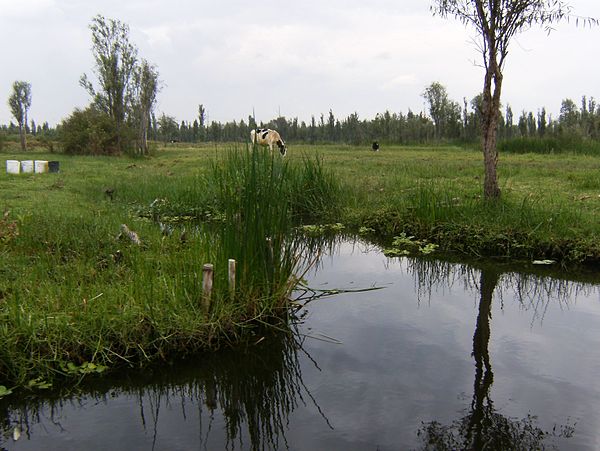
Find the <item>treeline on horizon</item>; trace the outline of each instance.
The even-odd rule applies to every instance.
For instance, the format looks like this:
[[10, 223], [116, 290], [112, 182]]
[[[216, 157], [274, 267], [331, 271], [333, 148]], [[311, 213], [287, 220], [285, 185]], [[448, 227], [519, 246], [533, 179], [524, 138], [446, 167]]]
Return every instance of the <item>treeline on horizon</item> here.
[[[422, 94], [426, 106], [422, 112], [383, 112], [370, 119], [362, 119], [357, 112], [337, 118], [332, 110], [306, 121], [281, 116], [265, 122], [257, 122], [254, 116], [228, 122], [208, 121], [205, 107], [200, 103], [196, 118], [179, 121], [163, 112], [158, 118], [155, 114], [156, 100], [162, 85], [157, 67], [139, 56], [137, 47], [129, 40], [129, 26], [121, 21], [96, 15], [90, 23], [95, 80], [83, 73], [78, 84], [90, 94], [90, 104], [83, 109], [77, 108], [54, 129], [45, 122], [39, 125], [28, 117], [28, 111], [32, 103], [32, 87], [28, 81], [15, 81], [8, 102], [16, 122], [0, 126], [0, 149], [18, 133], [22, 151], [27, 151], [27, 137], [34, 135], [38, 144], [70, 154], [145, 155], [149, 152], [148, 141], [193, 143], [212, 142], [249, 142], [250, 130], [257, 128], [275, 128], [288, 143], [369, 145], [375, 141], [382, 145], [434, 144], [438, 143], [478, 145], [482, 137], [483, 95], [478, 93], [469, 103], [465, 97], [461, 103], [451, 100], [444, 85], [435, 81], [426, 86]], [[549, 152], [554, 151], [573, 151], [600, 154], [600, 108], [593, 97], [583, 97], [579, 105], [569, 98], [562, 100], [558, 117], [553, 119], [543, 107], [535, 112], [522, 111], [516, 115], [508, 104], [505, 108], [498, 104], [498, 138], [501, 150]]]
[[[270, 128], [278, 130], [287, 142], [312, 144], [325, 143], [337, 143], [353, 145], [367, 145], [374, 141], [384, 144], [430, 144], [442, 142], [461, 144], [478, 143], [480, 136], [480, 119], [479, 108], [481, 97], [476, 95], [468, 104], [465, 98], [462, 106], [446, 99], [442, 108], [436, 102], [440, 99], [429, 99], [429, 115], [424, 112], [414, 113], [410, 110], [406, 113], [385, 112], [377, 114], [374, 119], [361, 119], [356, 112], [344, 118], [337, 118], [331, 109], [327, 115], [313, 116], [308, 123], [297, 118], [289, 119], [282, 115], [267, 122], [256, 122], [252, 116], [238, 121], [222, 122], [215, 121], [205, 124], [205, 110], [203, 105], [198, 106], [199, 116], [192, 121], [177, 121], [174, 117], [163, 114], [157, 118], [153, 113], [148, 124], [149, 139], [165, 143], [172, 142], [192, 143], [211, 142], [247, 142], [252, 128]], [[554, 146], [579, 146], [587, 141], [600, 141], [600, 107], [593, 97], [583, 96], [579, 107], [572, 99], [563, 99], [558, 118], [551, 118], [543, 107], [535, 113], [522, 111], [517, 119], [509, 106], [502, 112], [499, 127], [499, 138], [510, 151], [510, 142], [523, 144], [535, 141], [548, 151], [557, 150]], [[53, 128], [46, 122], [39, 126], [33, 120], [27, 125], [27, 133], [44, 141], [55, 140], [60, 148], [63, 127], [70, 118]], [[18, 126], [11, 122], [0, 127], [0, 135], [19, 135]]]

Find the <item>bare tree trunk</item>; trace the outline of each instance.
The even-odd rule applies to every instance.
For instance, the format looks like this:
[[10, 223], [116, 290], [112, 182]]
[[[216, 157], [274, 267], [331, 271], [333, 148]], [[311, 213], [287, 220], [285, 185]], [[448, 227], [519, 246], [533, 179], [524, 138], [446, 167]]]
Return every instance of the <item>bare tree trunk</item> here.
[[[482, 138], [482, 146], [484, 157], [484, 199], [489, 200], [499, 199], [501, 194], [498, 183], [497, 172], [498, 155], [497, 144], [497, 132], [499, 117], [500, 99], [502, 80], [502, 74], [497, 64], [495, 56], [491, 56], [486, 71], [484, 84], [483, 99]], [[492, 94], [492, 82], [495, 86]]]
[[19, 124], [19, 131], [20, 137], [21, 149], [22, 151], [26, 151], [27, 149], [26, 136], [26, 130], [24, 125], [23, 124]]
[[141, 111], [140, 127], [139, 142], [140, 150], [141, 155], [147, 155], [148, 153], [147, 135], [149, 115], [147, 111]]

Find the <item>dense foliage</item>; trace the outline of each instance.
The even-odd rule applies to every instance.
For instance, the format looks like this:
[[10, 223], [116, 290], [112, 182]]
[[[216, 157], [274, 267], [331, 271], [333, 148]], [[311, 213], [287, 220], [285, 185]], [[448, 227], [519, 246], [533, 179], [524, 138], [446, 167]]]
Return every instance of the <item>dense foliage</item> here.
[[[448, 97], [443, 86], [435, 81], [423, 93], [430, 114], [409, 112], [405, 113], [385, 111], [370, 119], [361, 119], [356, 112], [344, 118], [336, 117], [332, 110], [316, 118], [312, 116], [308, 123], [297, 118], [278, 117], [266, 122], [256, 122], [252, 116], [238, 121], [222, 122], [206, 120], [206, 111], [203, 105], [199, 106], [198, 118], [191, 121], [183, 120], [179, 122], [173, 117], [163, 113], [158, 117], [150, 113], [146, 130], [148, 139], [165, 143], [176, 142], [194, 143], [207, 142], [247, 142], [251, 128], [268, 127], [278, 130], [287, 142], [316, 144], [325, 143], [342, 143], [352, 145], [370, 145], [373, 140], [383, 144], [416, 144], [457, 143], [479, 146], [481, 123], [480, 116], [481, 94], [470, 100], [463, 99], [462, 105]], [[564, 99], [561, 104], [559, 115], [553, 118], [543, 107], [534, 112], [522, 111], [517, 117], [508, 104], [501, 112], [498, 128], [501, 151], [527, 152], [554, 152], [569, 151], [596, 154], [600, 137], [600, 106], [593, 97], [583, 96], [579, 105], [571, 99]], [[55, 139], [64, 125], [81, 111], [76, 111], [63, 123], [52, 129], [46, 121], [39, 125], [33, 119], [25, 128], [30, 135]], [[5, 136], [19, 136], [18, 125], [12, 123], [0, 126], [0, 132]], [[128, 133], [140, 127], [139, 121], [128, 121], [124, 126]], [[133, 145], [135, 134], [129, 134]], [[140, 116], [132, 112], [132, 118]], [[62, 143], [66, 150], [67, 143]], [[109, 148], [107, 154], [114, 150]]]
[[112, 154], [117, 154], [120, 150], [118, 144], [116, 124], [109, 116], [99, 111], [93, 107], [89, 107], [84, 110], [76, 109], [63, 123], [59, 134], [62, 144], [64, 152], [68, 154], [89, 155]]
[[[149, 132], [150, 139], [164, 141], [197, 142], [214, 141], [220, 142], [247, 141], [251, 128], [266, 127], [277, 129], [287, 141], [299, 143], [343, 143], [352, 145], [367, 144], [374, 141], [386, 144], [425, 144], [437, 142], [455, 142], [479, 144], [481, 123], [480, 116], [481, 95], [477, 95], [470, 102], [463, 98], [463, 105], [450, 99], [436, 117], [440, 123], [436, 136], [436, 125], [432, 114], [408, 112], [407, 113], [386, 111], [378, 114], [372, 119], [361, 119], [356, 112], [344, 118], [337, 118], [331, 109], [327, 115], [321, 114], [317, 120], [313, 115], [308, 123], [297, 118], [278, 117], [267, 122], [256, 123], [253, 117], [224, 123], [213, 121], [201, 128], [199, 120], [177, 122], [173, 117], [163, 115], [159, 118], [152, 117]], [[571, 99], [562, 100], [559, 117], [554, 118], [542, 107], [535, 112], [523, 111], [516, 116], [509, 104], [501, 112], [498, 129], [500, 141], [505, 141], [517, 138], [560, 138], [563, 144], [571, 141], [600, 140], [600, 108], [593, 97], [583, 96], [580, 107]]]

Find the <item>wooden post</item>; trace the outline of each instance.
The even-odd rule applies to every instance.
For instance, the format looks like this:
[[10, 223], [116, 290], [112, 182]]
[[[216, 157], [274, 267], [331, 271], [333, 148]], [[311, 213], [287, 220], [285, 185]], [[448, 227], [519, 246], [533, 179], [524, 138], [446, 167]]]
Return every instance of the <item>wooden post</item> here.
[[236, 271], [236, 260], [234, 259], [229, 259], [228, 262], [229, 289], [230, 295], [233, 299], [234, 293], [235, 295]]
[[210, 307], [210, 301], [212, 292], [213, 282], [214, 268], [212, 264], [204, 264], [203, 269], [203, 305], [207, 313]]

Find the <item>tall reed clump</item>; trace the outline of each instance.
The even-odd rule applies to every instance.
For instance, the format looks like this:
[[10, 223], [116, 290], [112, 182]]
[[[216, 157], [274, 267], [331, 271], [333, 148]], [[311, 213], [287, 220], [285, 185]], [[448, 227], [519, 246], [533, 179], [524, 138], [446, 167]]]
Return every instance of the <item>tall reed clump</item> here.
[[343, 191], [341, 185], [333, 172], [324, 168], [322, 160], [317, 154], [313, 159], [305, 155], [302, 159], [302, 165], [291, 167], [292, 176], [289, 177], [290, 185], [290, 199], [293, 215], [296, 220], [304, 223], [335, 222], [339, 220], [341, 210]]
[[[301, 242], [292, 236], [292, 217], [291, 188], [294, 184], [293, 177], [302, 173], [291, 169], [289, 164], [280, 157], [260, 148], [252, 147], [245, 150], [230, 150], [222, 161], [214, 163], [208, 183], [217, 186], [217, 207], [224, 220], [215, 237], [220, 241], [217, 251], [216, 267], [221, 269], [215, 282], [219, 307], [235, 304], [243, 310], [245, 316], [255, 317], [265, 314], [269, 316], [285, 310], [288, 296], [295, 285], [295, 275], [299, 271], [304, 256]], [[230, 258], [236, 260], [236, 287], [234, 293], [227, 284], [225, 269]]]

